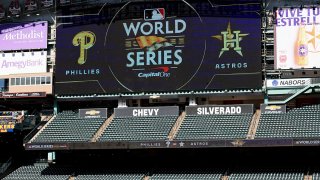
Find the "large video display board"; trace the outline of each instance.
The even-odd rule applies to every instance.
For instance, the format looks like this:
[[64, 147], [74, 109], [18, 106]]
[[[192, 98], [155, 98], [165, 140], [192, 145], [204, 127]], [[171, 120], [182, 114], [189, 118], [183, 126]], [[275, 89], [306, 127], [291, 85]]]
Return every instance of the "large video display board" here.
[[320, 10], [319, 6], [314, 8], [280, 8], [276, 10], [275, 29], [275, 69], [286, 69], [315, 68], [320, 68], [320, 25]]
[[[91, 15], [71, 19], [71, 22], [63, 19], [57, 29], [56, 94], [82, 94], [105, 93], [162, 91], [203, 90], [233, 88], [256, 88], [261, 87], [261, 41], [260, 18], [253, 10], [259, 10], [260, 3], [251, 3], [245, 10], [241, 4], [227, 6], [230, 10], [211, 6], [207, 1], [197, 1], [197, 3], [189, 3], [185, 1], [165, 2], [129, 2], [111, 10], [106, 7], [97, 16]], [[109, 13], [111, 18], [107, 19]]]
[[0, 24], [0, 51], [25, 50], [36, 49], [46, 49], [47, 47], [47, 39], [48, 23], [45, 21], [40, 21], [38, 22], [18, 23], [14, 23]]

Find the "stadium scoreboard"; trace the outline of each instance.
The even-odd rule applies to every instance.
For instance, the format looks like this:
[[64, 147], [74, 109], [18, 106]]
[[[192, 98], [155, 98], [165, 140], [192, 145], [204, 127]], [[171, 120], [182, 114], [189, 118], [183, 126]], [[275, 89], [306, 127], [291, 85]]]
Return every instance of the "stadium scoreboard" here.
[[[247, 88], [262, 88], [261, 72], [261, 18], [255, 12], [240, 11], [244, 4], [230, 5], [233, 10], [222, 9], [229, 14], [220, 15], [221, 8], [211, 7], [207, 1], [198, 1], [194, 3], [165, 1], [167, 2], [130, 2], [118, 5], [118, 10], [110, 14], [110, 7], [105, 6], [98, 15], [85, 15], [79, 19], [78, 17], [74, 18], [63, 19], [63, 24], [57, 27], [57, 49], [55, 93], [59, 95], [80, 94], [113, 93], [142, 92], [203, 90]], [[249, 5], [254, 10], [260, 10], [260, 2], [255, 5]], [[112, 18], [103, 22], [98, 19], [105, 19], [109, 14]], [[135, 9], [134, 13], [130, 13], [132, 9]]]

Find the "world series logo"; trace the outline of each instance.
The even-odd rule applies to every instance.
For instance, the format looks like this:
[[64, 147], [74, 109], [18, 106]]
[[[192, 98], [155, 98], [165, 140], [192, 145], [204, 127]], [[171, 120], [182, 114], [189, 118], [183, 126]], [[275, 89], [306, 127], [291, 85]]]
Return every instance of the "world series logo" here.
[[125, 45], [125, 49], [127, 52], [127, 56], [126, 67], [131, 68], [139, 78], [167, 78], [171, 76], [170, 70], [177, 68], [181, 64], [183, 60], [182, 56], [183, 50], [182, 50], [185, 44], [185, 38], [184, 33], [187, 27], [187, 25], [185, 21], [181, 19], [167, 20], [165, 22], [165, 8], [156, 8], [154, 9], [148, 9], [144, 10], [144, 21], [135, 21], [128, 23], [123, 23], [123, 28], [126, 34]]
[[[104, 47], [108, 56], [106, 59], [108, 71], [116, 82], [121, 86], [117, 89], [123, 88], [127, 91], [135, 92], [148, 91], [159, 91], [171, 89], [174, 90], [182, 90], [190, 84], [200, 70], [202, 65], [205, 60], [206, 44], [206, 38], [204, 28], [204, 21], [193, 7], [189, 4], [182, 1], [178, 1], [179, 6], [190, 13], [190, 16], [183, 16], [177, 15], [173, 9], [164, 8], [163, 3], [152, 3], [145, 8], [133, 2], [125, 4], [114, 16], [113, 21], [107, 25], [106, 30]], [[126, 18], [128, 10], [138, 8], [137, 13], [133, 16]]]

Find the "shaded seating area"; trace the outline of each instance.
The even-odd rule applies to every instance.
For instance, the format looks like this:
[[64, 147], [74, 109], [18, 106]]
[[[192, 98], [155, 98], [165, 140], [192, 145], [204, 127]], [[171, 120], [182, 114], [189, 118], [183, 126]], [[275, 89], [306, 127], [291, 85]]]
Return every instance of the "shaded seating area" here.
[[314, 172], [313, 174], [306, 170], [298, 168], [252, 168], [244, 167], [234, 169], [226, 168], [198, 167], [194, 168], [184, 167], [177, 167], [173, 168], [165, 167], [115, 167], [106, 167], [102, 164], [99, 168], [96, 163], [90, 167], [90, 164], [66, 165], [50, 165], [43, 163], [36, 163], [33, 165], [27, 165], [20, 167], [4, 178], [4, 180], [65, 180], [69, 179], [78, 180], [141, 180], [145, 179], [154, 180], [194, 180], [198, 179], [205, 180], [219, 180], [223, 179], [236, 180], [303, 180], [306, 174], [312, 176], [315, 180], [319, 179], [319, 175], [318, 171]]
[[75, 178], [77, 180], [109, 180], [141, 180], [143, 177], [143, 175], [137, 174], [106, 174], [98, 175], [100, 174], [97, 174], [93, 175], [80, 175]]
[[229, 180], [303, 180], [304, 178], [304, 172], [303, 170], [299, 170], [291, 169], [293, 170], [287, 169], [248, 169], [246, 170], [237, 170], [232, 172], [229, 176]]
[[141, 171], [142, 170], [119, 168], [120, 169], [101, 168], [97, 168], [93, 169], [89, 168], [81, 168], [83, 169], [78, 169], [76, 172], [75, 179], [78, 180], [142, 180], [145, 175], [145, 172]]
[[23, 166], [17, 169], [13, 172], [4, 178], [4, 180], [64, 180], [68, 179], [73, 172], [74, 170], [70, 168], [62, 167], [49, 167], [48, 164], [34, 164], [36, 165], [31, 165]]
[[308, 106], [293, 109], [286, 113], [278, 114], [261, 114], [260, 120], [256, 134], [254, 138], [303, 138], [320, 137], [320, 105], [314, 105]]
[[154, 174], [150, 176], [150, 180], [193, 180], [197, 179], [206, 180], [220, 180], [224, 172], [224, 170], [210, 169], [203, 168], [201, 169], [183, 169], [177, 170], [171, 169], [160, 171], [159, 170], [155, 172], [154, 173]]
[[247, 135], [252, 117], [252, 114], [242, 114], [238, 115], [187, 115], [184, 120], [179, 130], [175, 139], [180, 140], [185, 140], [208, 139], [245, 139]]
[[110, 125], [106, 129], [102, 135], [99, 139], [99, 141], [135, 141], [162, 140], [166, 140], [171, 129], [175, 122], [176, 122], [177, 116], [160, 116], [156, 117], [115, 117]]
[[312, 180], [320, 180], [320, 170], [316, 170], [313, 174], [312, 176]]
[[88, 142], [94, 135], [106, 119], [102, 118], [79, 118], [77, 113], [70, 111], [65, 111], [60, 113], [44, 128], [32, 142], [34, 143], [45, 142]]

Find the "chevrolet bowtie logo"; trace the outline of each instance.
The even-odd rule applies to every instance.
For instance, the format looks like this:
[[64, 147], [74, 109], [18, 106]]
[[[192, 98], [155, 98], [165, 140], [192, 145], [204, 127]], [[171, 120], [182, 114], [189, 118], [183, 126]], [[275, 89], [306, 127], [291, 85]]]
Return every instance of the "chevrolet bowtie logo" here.
[[86, 111], [85, 114], [87, 115], [91, 115], [91, 116], [100, 114], [100, 111], [92, 110], [88, 111]]
[[281, 106], [278, 106], [274, 105], [272, 106], [268, 106], [264, 109], [272, 110], [276, 110], [281, 109]]

